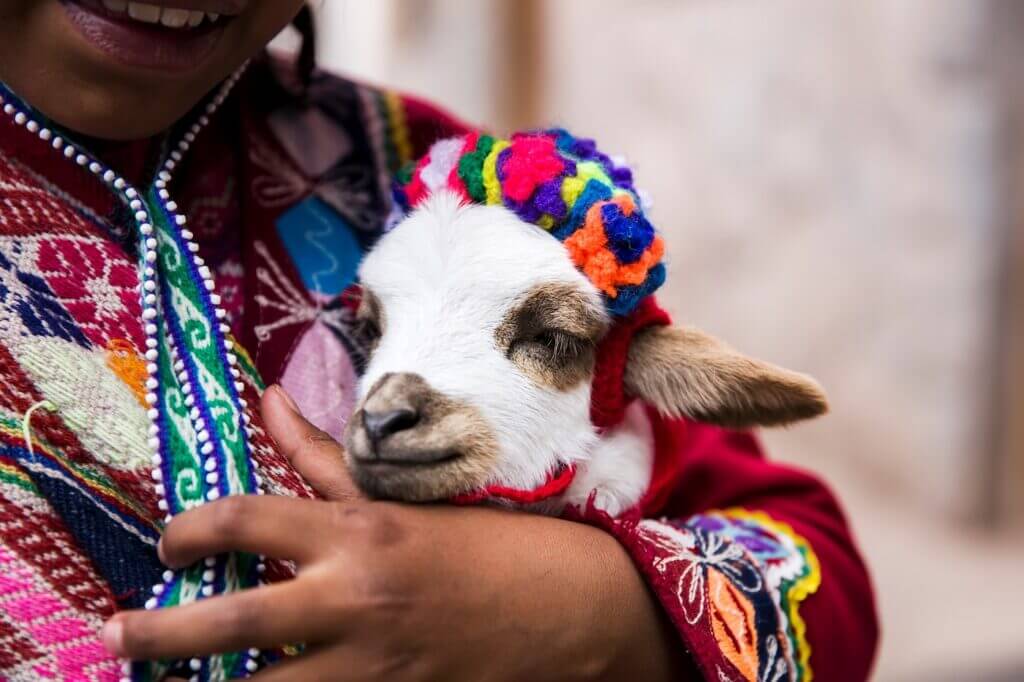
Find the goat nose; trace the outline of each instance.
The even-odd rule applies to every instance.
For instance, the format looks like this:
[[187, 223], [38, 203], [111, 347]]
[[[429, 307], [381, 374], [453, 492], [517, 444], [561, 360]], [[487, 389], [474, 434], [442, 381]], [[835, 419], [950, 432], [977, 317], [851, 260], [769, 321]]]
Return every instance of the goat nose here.
[[363, 424], [368, 435], [372, 442], [376, 443], [396, 433], [413, 428], [419, 422], [420, 416], [416, 410], [402, 408], [380, 412], [363, 411]]

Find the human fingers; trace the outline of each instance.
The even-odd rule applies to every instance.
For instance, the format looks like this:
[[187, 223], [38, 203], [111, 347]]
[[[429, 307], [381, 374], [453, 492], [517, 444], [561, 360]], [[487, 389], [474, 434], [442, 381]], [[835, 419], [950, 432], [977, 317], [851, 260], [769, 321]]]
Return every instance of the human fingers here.
[[265, 424], [281, 451], [305, 480], [326, 499], [340, 502], [362, 496], [353, 482], [344, 461], [344, 449], [334, 439], [304, 418], [295, 402], [280, 386], [274, 385], [266, 390], [261, 400], [261, 408]]
[[317, 541], [311, 529], [320, 528], [328, 517], [329, 502], [284, 497], [246, 495], [226, 497], [175, 516], [166, 528], [158, 546], [160, 557], [164, 564], [173, 568], [185, 567], [203, 558], [233, 551], [239, 551], [293, 560], [301, 564], [313, 559], [322, 543]]

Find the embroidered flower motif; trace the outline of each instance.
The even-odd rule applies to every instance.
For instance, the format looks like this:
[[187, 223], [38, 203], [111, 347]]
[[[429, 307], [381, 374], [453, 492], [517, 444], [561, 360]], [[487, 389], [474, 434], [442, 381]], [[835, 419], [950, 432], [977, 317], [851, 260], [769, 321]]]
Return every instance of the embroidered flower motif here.
[[708, 602], [708, 580], [717, 581], [721, 576], [747, 593], [757, 592], [763, 587], [762, 578], [757, 566], [743, 548], [724, 537], [695, 528], [678, 527], [670, 523], [644, 521], [640, 523], [641, 530], [654, 545], [665, 551], [655, 562], [655, 568], [661, 573], [679, 572], [677, 591], [687, 621], [693, 626], [703, 618]]
[[788, 525], [773, 519], [765, 513], [737, 508], [707, 513], [692, 520], [743, 545], [762, 568], [768, 589], [780, 615], [779, 640], [775, 642], [779, 664], [795, 671], [794, 678], [806, 682], [812, 679], [813, 675], [809, 662], [811, 650], [806, 638], [806, 626], [799, 612], [800, 603], [819, 588], [822, 573], [817, 557], [810, 545]]
[[138, 348], [144, 344], [140, 322], [141, 310], [138, 297], [138, 283], [136, 269], [115, 246], [105, 241], [87, 237], [48, 237], [40, 240], [36, 248], [36, 260], [39, 271], [62, 304], [79, 324], [83, 332], [94, 344], [105, 347], [111, 338], [129, 337]]
[[816, 589], [820, 577], [817, 561], [806, 542], [785, 525], [773, 521], [764, 515], [737, 509], [694, 516], [683, 523], [667, 521], [645, 520], [638, 523], [638, 531], [655, 550], [654, 568], [674, 586], [683, 617], [690, 626], [709, 628], [723, 657], [735, 671], [728, 673], [718, 669], [720, 680], [736, 674], [751, 682], [775, 682], [779, 680], [807, 681], [813, 679], [809, 664], [810, 650], [804, 637], [804, 626], [798, 612], [799, 602]]
[[202, 175], [196, 182], [198, 186], [188, 204], [186, 213], [189, 217], [189, 224], [199, 243], [206, 248], [219, 247], [216, 251], [224, 257], [237, 251], [237, 244], [231, 239], [227, 239], [227, 227], [238, 224], [241, 220], [240, 209], [232, 200], [238, 193], [237, 181], [233, 175], [215, 172], [219, 169], [213, 168]]

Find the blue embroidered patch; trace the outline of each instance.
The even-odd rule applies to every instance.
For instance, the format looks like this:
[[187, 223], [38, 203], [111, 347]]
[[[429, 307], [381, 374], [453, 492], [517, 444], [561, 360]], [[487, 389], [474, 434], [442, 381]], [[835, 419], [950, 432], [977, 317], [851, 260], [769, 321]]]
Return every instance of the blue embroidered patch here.
[[355, 281], [357, 268], [362, 256], [362, 249], [353, 229], [345, 219], [318, 198], [310, 197], [290, 209], [279, 217], [276, 223], [276, 229], [306, 288], [314, 293], [330, 297], [338, 295]]

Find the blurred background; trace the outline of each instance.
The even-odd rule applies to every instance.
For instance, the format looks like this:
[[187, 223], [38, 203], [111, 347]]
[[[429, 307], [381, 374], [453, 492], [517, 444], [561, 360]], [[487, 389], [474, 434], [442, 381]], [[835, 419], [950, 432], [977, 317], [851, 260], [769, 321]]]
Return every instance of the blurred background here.
[[671, 256], [669, 282], [660, 299], [678, 320], [701, 326], [749, 353], [814, 374], [830, 393], [834, 412], [824, 420], [763, 436], [775, 456], [821, 472], [842, 496], [876, 579], [883, 621], [883, 644], [874, 679], [886, 681], [1024, 681], [1024, 330], [1024, 124], [1024, 2], [1012, 0], [423, 0], [320, 0], [321, 63], [334, 70], [425, 96], [496, 132], [558, 124], [598, 139], [607, 151], [626, 155], [655, 204], [653, 220], [666, 234]]

